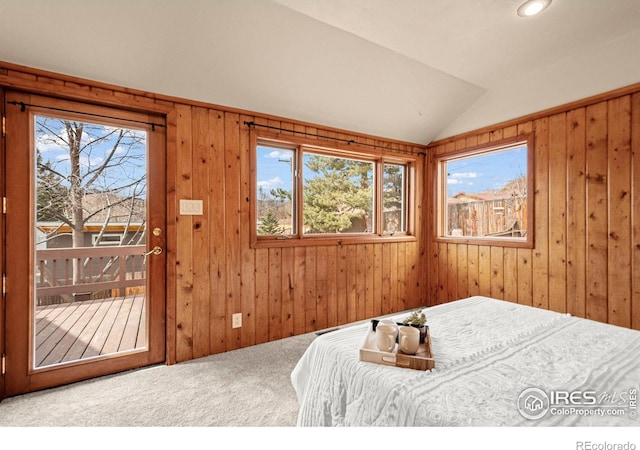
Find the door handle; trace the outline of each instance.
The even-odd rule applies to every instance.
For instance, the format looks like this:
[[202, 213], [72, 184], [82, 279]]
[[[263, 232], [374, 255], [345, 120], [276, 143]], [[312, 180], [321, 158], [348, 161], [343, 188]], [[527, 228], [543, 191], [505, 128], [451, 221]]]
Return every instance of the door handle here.
[[159, 246], [155, 246], [149, 251], [143, 254], [144, 258], [143, 263], [146, 263], [146, 257], [152, 254], [155, 255], [160, 255], [163, 251], [163, 249]]
[[156, 246], [148, 252], [147, 252], [143, 255], [146, 256], [153, 254], [156, 255], [160, 255], [162, 252], [163, 251], [161, 247], [157, 246]]

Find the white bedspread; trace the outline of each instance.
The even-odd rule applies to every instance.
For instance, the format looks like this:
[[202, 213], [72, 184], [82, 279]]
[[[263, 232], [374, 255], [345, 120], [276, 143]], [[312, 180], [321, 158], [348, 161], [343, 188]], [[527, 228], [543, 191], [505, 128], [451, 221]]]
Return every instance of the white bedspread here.
[[[291, 379], [300, 403], [298, 426], [631, 426], [640, 426], [634, 399], [640, 383], [640, 332], [544, 310], [483, 297], [473, 297], [426, 309], [436, 367], [428, 372], [361, 362], [358, 355], [371, 323], [359, 324], [322, 335], [315, 339], [292, 372]], [[521, 392], [535, 387], [550, 398], [544, 417], [537, 419], [525, 418], [519, 410]], [[566, 400], [566, 393], [574, 396]]]

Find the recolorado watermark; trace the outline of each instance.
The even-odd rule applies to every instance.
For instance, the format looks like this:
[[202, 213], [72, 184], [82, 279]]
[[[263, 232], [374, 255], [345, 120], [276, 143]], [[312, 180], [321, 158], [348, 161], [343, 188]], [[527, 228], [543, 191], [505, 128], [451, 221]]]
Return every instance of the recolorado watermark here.
[[[638, 388], [631, 388], [627, 390], [612, 392], [600, 392], [589, 390], [565, 391], [561, 390], [545, 391], [539, 388], [533, 387], [522, 391], [517, 400], [517, 406], [521, 415], [530, 420], [538, 420], [548, 415], [561, 416], [626, 416], [634, 420], [637, 416], [637, 406]], [[617, 450], [618, 447], [580, 447], [585, 450]], [[632, 449], [619, 449], [624, 450], [634, 450]]]
[[576, 450], [636, 450], [636, 444], [628, 441], [624, 443], [598, 442], [584, 441], [576, 441]]

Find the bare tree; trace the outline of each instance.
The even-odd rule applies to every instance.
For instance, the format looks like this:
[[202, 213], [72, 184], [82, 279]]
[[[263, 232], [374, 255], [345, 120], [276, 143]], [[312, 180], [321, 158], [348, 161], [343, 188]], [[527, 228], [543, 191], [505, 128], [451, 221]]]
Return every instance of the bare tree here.
[[[138, 130], [70, 120], [45, 116], [37, 116], [35, 134], [37, 158], [37, 217], [39, 221], [49, 221], [71, 227], [72, 247], [85, 247], [84, 230], [89, 221], [103, 224], [97, 238], [102, 237], [118, 206], [120, 211], [127, 211], [125, 216], [115, 218], [126, 223], [125, 234], [137, 210], [146, 202], [146, 133]], [[74, 267], [74, 283], [81, 277], [81, 267]]]

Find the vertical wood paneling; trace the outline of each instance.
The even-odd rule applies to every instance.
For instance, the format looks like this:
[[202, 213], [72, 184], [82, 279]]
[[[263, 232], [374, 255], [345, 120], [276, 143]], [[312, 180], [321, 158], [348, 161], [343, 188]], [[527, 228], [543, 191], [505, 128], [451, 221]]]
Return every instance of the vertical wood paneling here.
[[[328, 276], [328, 248], [325, 246], [318, 246], [317, 251], [316, 280], [316, 329], [324, 329], [328, 327], [328, 309], [327, 298], [328, 294], [327, 290]], [[359, 249], [363, 247], [360, 245]]]
[[468, 287], [468, 296], [474, 296], [479, 295], [479, 290], [480, 286], [479, 281], [479, 247], [476, 245], [467, 245], [467, 265]]
[[[314, 247], [283, 248], [276, 251], [251, 248], [248, 238], [250, 196], [252, 192], [249, 129], [242, 123], [248, 119], [261, 123], [277, 123], [287, 130], [322, 132], [366, 143], [374, 142], [368, 137], [326, 130], [290, 121], [284, 122], [215, 107], [196, 106], [118, 88], [110, 89], [79, 80], [72, 82], [53, 75], [46, 77], [12, 69], [5, 72], [5, 78], [28, 85], [29, 90], [50, 93], [52, 87], [61, 86], [76, 98], [139, 109], [168, 112], [167, 149], [168, 247], [169, 255], [167, 324], [168, 362], [173, 362], [267, 341], [276, 337], [307, 332], [323, 324], [334, 326], [418, 304], [433, 304], [454, 300], [450, 296], [491, 295], [502, 280], [504, 298], [509, 300], [514, 289], [519, 303], [555, 309], [565, 309], [572, 314], [640, 329], [640, 85], [633, 95], [610, 95], [609, 100], [595, 99], [589, 106], [567, 107], [566, 113], [544, 116], [447, 141], [426, 148], [430, 157], [418, 171], [424, 193], [417, 207], [419, 242], [366, 244], [364, 253], [358, 245], [340, 245], [319, 251]], [[451, 246], [433, 242], [433, 154], [444, 154], [526, 132], [535, 132], [535, 247], [531, 249], [501, 249], [477, 245]], [[202, 198], [206, 204], [203, 217], [178, 215], [179, 199]], [[231, 313], [243, 313], [243, 328], [231, 329]], [[317, 258], [327, 261], [319, 273], [326, 287], [318, 288]], [[376, 143], [399, 149], [408, 147], [378, 139]], [[356, 267], [364, 257], [364, 271]], [[361, 302], [357, 294], [364, 293], [364, 307]], [[567, 215], [558, 221], [563, 208]]]
[[[428, 251], [430, 292], [437, 292], [439, 303], [475, 295], [484, 295], [562, 312], [603, 322], [640, 329], [640, 146], [640, 85], [636, 93], [595, 98], [592, 102], [547, 115], [539, 114], [533, 119], [469, 136], [437, 142], [428, 148], [430, 172], [435, 172], [434, 156], [489, 143], [501, 138], [534, 132], [534, 225], [535, 240], [533, 248], [510, 248], [497, 245], [447, 244], [433, 240], [433, 213], [427, 219], [430, 239]], [[429, 202], [435, 198], [433, 182], [428, 185]], [[450, 286], [455, 279], [455, 290]]]
[[[269, 342], [269, 323], [270, 319], [269, 302], [269, 249], [262, 248], [255, 250], [255, 301], [256, 321], [255, 340], [256, 344]], [[301, 318], [304, 325], [304, 296], [302, 306], [298, 309], [298, 299], [296, 299], [295, 310]], [[296, 274], [298, 274], [298, 268], [296, 268]], [[304, 329], [300, 333], [304, 333]]]
[[[166, 164], [168, 168], [174, 168], [174, 170], [168, 170], [166, 179], [167, 185], [167, 214], [166, 231], [167, 261], [166, 298], [167, 302], [166, 309], [167, 332], [166, 337], [166, 346], [167, 364], [175, 364], [177, 360], [176, 347], [177, 321], [176, 317], [177, 303], [177, 259], [176, 250], [178, 246], [177, 236], [178, 222], [171, 219], [178, 216], [178, 200], [176, 187], [177, 183], [177, 151], [166, 153]], [[177, 149], [177, 110], [167, 115], [167, 148]], [[0, 330], [1, 335], [3, 330]]]
[[491, 247], [484, 245], [478, 247], [478, 295], [490, 297], [491, 295]]
[[[365, 284], [365, 308], [364, 317], [374, 317], [378, 314], [375, 309], [375, 303], [376, 293], [374, 289], [374, 244], [367, 244], [365, 247], [365, 251], [366, 267], [364, 272]], [[332, 247], [333, 253], [335, 256], [335, 247]]]
[[457, 244], [447, 244], [446, 249], [447, 263], [447, 267], [446, 271], [447, 275], [447, 298], [458, 298], [457, 287], [458, 287], [457, 272], [457, 260], [458, 256], [457, 251]]
[[504, 299], [504, 275], [503, 271], [504, 263], [503, 247], [492, 246], [490, 249], [490, 296], [499, 299]]
[[[6, 196], [5, 185], [6, 176], [5, 159], [6, 152], [5, 147], [5, 139], [0, 139], [0, 195], [4, 197]], [[5, 353], [5, 322], [6, 324], [5, 313], [4, 300], [0, 300], [0, 352]], [[5, 101], [5, 93], [0, 85], [0, 117], [5, 118], [5, 112], [4, 107]], [[5, 274], [6, 272], [4, 261], [4, 256], [6, 253], [5, 247], [3, 246], [0, 259], [0, 273]], [[0, 401], [5, 397], [5, 388], [4, 375], [0, 379]], [[4, 222], [4, 220], [0, 220], [0, 236], [3, 241], [6, 232]], [[5, 74], [6, 72], [2, 69], [0, 69], [0, 74]], [[167, 336], [167, 340], [173, 337]], [[172, 199], [168, 199], [169, 203]], [[171, 299], [167, 299], [168, 303]]]
[[295, 297], [294, 299], [295, 259], [295, 249], [291, 247], [282, 248], [282, 254], [281, 258], [282, 262], [281, 271], [281, 285], [280, 290], [282, 298], [281, 305], [281, 333], [282, 337], [295, 336], [294, 316], [295, 312], [294, 307]]
[[[369, 145], [374, 143], [383, 148], [420, 153], [426, 151], [426, 146], [412, 145], [311, 126], [302, 123], [219, 107], [161, 98], [158, 94], [133, 93], [127, 89], [92, 86], [89, 82], [37, 75], [18, 70], [3, 72], [3, 77], [29, 84], [29, 90], [50, 93], [52, 86], [63, 86], [74, 98], [167, 114], [167, 189], [168, 207], [167, 244], [168, 257], [167, 284], [167, 361], [172, 363], [342, 324], [428, 303], [426, 222], [425, 167], [421, 156], [416, 165], [417, 185], [415, 209], [418, 242], [391, 242], [312, 247], [295, 247], [253, 248], [251, 240], [251, 198], [254, 186], [252, 134], [245, 122], [281, 126], [283, 137], [299, 131], [337, 137]], [[203, 199], [203, 215], [179, 215], [180, 199]], [[231, 328], [231, 315], [242, 313], [242, 328]]]
[[226, 253], [225, 258], [227, 278], [226, 283], [226, 327], [227, 332], [226, 339], [226, 350], [241, 348], [241, 328], [231, 328], [231, 316], [235, 313], [241, 313], [242, 304], [241, 295], [241, 275], [240, 228], [240, 187], [241, 183], [240, 170], [240, 155], [239, 151], [240, 141], [240, 119], [237, 113], [225, 112], [224, 141], [225, 187], [224, 191], [225, 205], [225, 225]]
[[[532, 306], [533, 302], [533, 253], [532, 249], [524, 248], [517, 249], [517, 259], [518, 263], [517, 270], [518, 287], [517, 302], [521, 304]], [[527, 121], [518, 125], [518, 134], [525, 135], [533, 133], [533, 121]], [[536, 162], [534, 158], [534, 163], [533, 173], [535, 173]], [[528, 228], [531, 230], [534, 224], [529, 224]], [[535, 196], [536, 193], [531, 194]], [[535, 215], [535, 207], [534, 212]]]
[[[420, 303], [416, 303], [416, 299], [418, 296], [418, 289], [421, 289], [423, 293], [424, 291], [423, 285], [421, 283], [420, 276], [416, 269], [415, 259], [420, 257], [416, 255], [419, 251], [419, 246], [414, 242], [412, 243], [407, 243], [406, 248], [405, 261], [407, 273], [405, 282], [406, 286], [405, 294], [406, 298], [405, 302], [406, 308], [404, 309], [413, 308], [421, 305]], [[427, 259], [425, 254], [421, 259], [426, 262]], [[426, 274], [426, 269], [424, 273]]]
[[566, 197], [567, 193], [566, 186], [567, 181], [566, 118], [566, 114], [557, 114], [549, 118], [549, 233], [549, 309], [559, 312], [566, 312]]
[[268, 306], [269, 340], [276, 340], [282, 338], [282, 287], [283, 283], [282, 278], [282, 248], [271, 248], [268, 250], [269, 266], [269, 280]]
[[390, 253], [389, 257], [390, 259], [389, 263], [390, 271], [390, 311], [399, 311], [398, 300], [398, 264], [398, 245], [393, 244], [389, 244]]
[[383, 256], [383, 244], [374, 244], [373, 253], [373, 277], [374, 275], [373, 284], [373, 316], [383, 315], [383, 266], [382, 262]]
[[316, 263], [317, 257], [317, 247], [306, 247], [305, 270], [305, 332], [310, 332], [316, 330], [316, 317], [317, 313], [316, 294], [317, 267]]
[[384, 243], [382, 246], [382, 289], [381, 293], [382, 303], [382, 314], [388, 314], [392, 311], [391, 298], [391, 273], [392, 269], [390, 263], [391, 259], [390, 244]]
[[[397, 263], [396, 263], [398, 278], [397, 284], [398, 288], [397, 295], [397, 300], [396, 311], [404, 311], [410, 308], [410, 305], [407, 298], [407, 287], [406, 283], [407, 279], [407, 267], [406, 263], [407, 249], [407, 245], [402, 242], [397, 244]], [[365, 314], [366, 316], [366, 309]]]
[[609, 200], [609, 243], [608, 266], [608, 321], [613, 324], [626, 327], [631, 326], [631, 278], [627, 270], [620, 270], [620, 267], [631, 268], [631, 170], [630, 97], [626, 96], [608, 101], [608, 140]]
[[[533, 302], [532, 271], [532, 251], [529, 249], [518, 249], [517, 252], [518, 263], [517, 270], [518, 288], [517, 303], [532, 306]], [[507, 268], [512, 270], [514, 268]]]
[[355, 269], [356, 279], [356, 304], [357, 316], [366, 316], [366, 267], [367, 263], [366, 256], [366, 250], [365, 246], [356, 246], [356, 265]]
[[[240, 223], [241, 227], [240, 238], [241, 266], [241, 310], [243, 317], [242, 321], [241, 342], [242, 347], [250, 346], [255, 344], [256, 326], [255, 301], [255, 252], [250, 248], [251, 232], [250, 227], [251, 213], [248, 207], [249, 201], [253, 191], [252, 178], [254, 169], [251, 164], [251, 142], [249, 134], [245, 132], [240, 132], [240, 174], [251, 174], [252, 176], [241, 176], [240, 197], [240, 205], [244, 205], [240, 211]], [[292, 291], [287, 285], [287, 289], [283, 291], [283, 302], [288, 301], [291, 316], [283, 327], [283, 333], [292, 334], [292, 319], [293, 315], [292, 306]], [[240, 119], [240, 123], [253, 120], [253, 117], [242, 115]], [[215, 189], [212, 193], [212, 199], [216, 199], [219, 191]], [[211, 231], [215, 233], [216, 228]]]
[[513, 269], [518, 268], [517, 249], [513, 248], [503, 248], [503, 299], [512, 302], [517, 303], [518, 297], [518, 271]]
[[306, 289], [305, 285], [306, 277], [306, 248], [302, 247], [296, 247], [294, 251], [295, 253], [294, 301], [294, 333], [297, 335], [302, 334], [306, 332]]
[[436, 301], [437, 304], [445, 303], [449, 300], [447, 297], [448, 288], [447, 290], [448, 272], [448, 257], [447, 244], [443, 243], [436, 244], [439, 248], [437, 253], [438, 257], [437, 263], [438, 265], [438, 289]]
[[[327, 321], [326, 326], [336, 326], [339, 322], [338, 317], [339, 303], [337, 283], [338, 276], [337, 263], [337, 249], [335, 246], [327, 247]], [[372, 313], [369, 317], [376, 315]]]
[[210, 159], [208, 178], [208, 183], [210, 188], [209, 199], [209, 210], [210, 214], [208, 231], [210, 235], [210, 265], [209, 269], [210, 273], [211, 287], [209, 300], [211, 305], [209, 320], [211, 353], [217, 353], [226, 351], [227, 308], [226, 295], [226, 282], [227, 278], [226, 263], [225, 212], [225, 203], [222, 194], [225, 188], [225, 167], [224, 163], [225, 147], [225, 120], [223, 111], [210, 110], [209, 115]]
[[587, 284], [586, 317], [597, 321], [606, 322], [608, 318], [607, 295], [607, 279], [608, 241], [606, 237], [608, 232], [608, 201], [607, 138], [607, 104], [605, 102], [587, 107], [587, 147], [586, 151], [587, 163], [587, 255]]
[[347, 257], [347, 247], [340, 244], [337, 248], [337, 288], [338, 310], [338, 324], [344, 324], [348, 322], [347, 290], [347, 268], [348, 264]]
[[631, 269], [632, 279], [631, 328], [640, 329], [640, 93], [637, 93], [632, 96], [631, 126], [632, 132], [632, 265]]
[[[176, 357], [178, 361], [193, 359], [193, 285], [192, 236], [193, 219], [189, 216], [177, 216], [177, 240], [179, 244], [176, 250], [176, 270], [177, 284], [176, 288], [178, 300], [176, 315]], [[177, 170], [179, 182], [176, 190], [178, 199], [192, 199], [192, 175], [191, 108], [187, 106], [177, 105], [177, 117]]]
[[457, 267], [456, 269], [457, 275], [457, 294], [459, 298], [464, 298], [469, 296], [469, 287], [468, 289], [469, 279], [468, 275], [469, 265], [467, 260], [468, 252], [468, 246], [464, 244], [459, 244], [461, 245], [457, 245], [457, 259], [456, 263]]
[[358, 262], [357, 257], [357, 247], [349, 245], [351, 246], [346, 246], [347, 260], [346, 273], [347, 277], [346, 291], [347, 296], [346, 300], [347, 312], [347, 322], [353, 322], [356, 320], [358, 312], [357, 283], [358, 283], [357, 270], [357, 266]]
[[210, 344], [210, 273], [209, 269], [210, 265], [210, 238], [208, 217], [210, 217], [209, 188], [209, 166], [214, 160], [210, 155], [208, 138], [209, 120], [208, 110], [204, 108], [192, 108], [193, 159], [192, 163], [193, 183], [192, 194], [193, 198], [203, 200], [203, 215], [193, 217], [193, 228], [192, 232], [193, 248], [193, 275], [194, 283], [192, 292], [193, 304], [193, 357], [197, 358], [209, 355], [211, 351]]
[[586, 279], [586, 213], [585, 209], [586, 187], [586, 137], [585, 108], [581, 108], [567, 112], [567, 161], [568, 165], [567, 202], [567, 312], [575, 316], [585, 317]]
[[439, 244], [433, 240], [437, 233], [433, 207], [435, 201], [437, 177], [435, 176], [436, 172], [435, 157], [445, 153], [445, 145], [432, 147], [427, 153], [427, 178], [431, 177], [425, 185], [425, 190], [427, 193], [427, 209], [428, 213], [425, 222], [425, 226], [427, 231], [426, 235], [430, 241], [427, 250], [429, 261], [428, 265], [429, 269], [428, 287], [429, 295], [429, 300], [428, 305], [434, 305], [438, 303], [439, 292], [441, 283], [440, 278]]
[[544, 118], [536, 121], [534, 125], [535, 139], [534, 143], [535, 149], [535, 166], [534, 170], [535, 182], [534, 202], [535, 206], [535, 250], [533, 254], [533, 306], [548, 309], [548, 281], [549, 277], [548, 270], [549, 245], [549, 140], [548, 119]]

